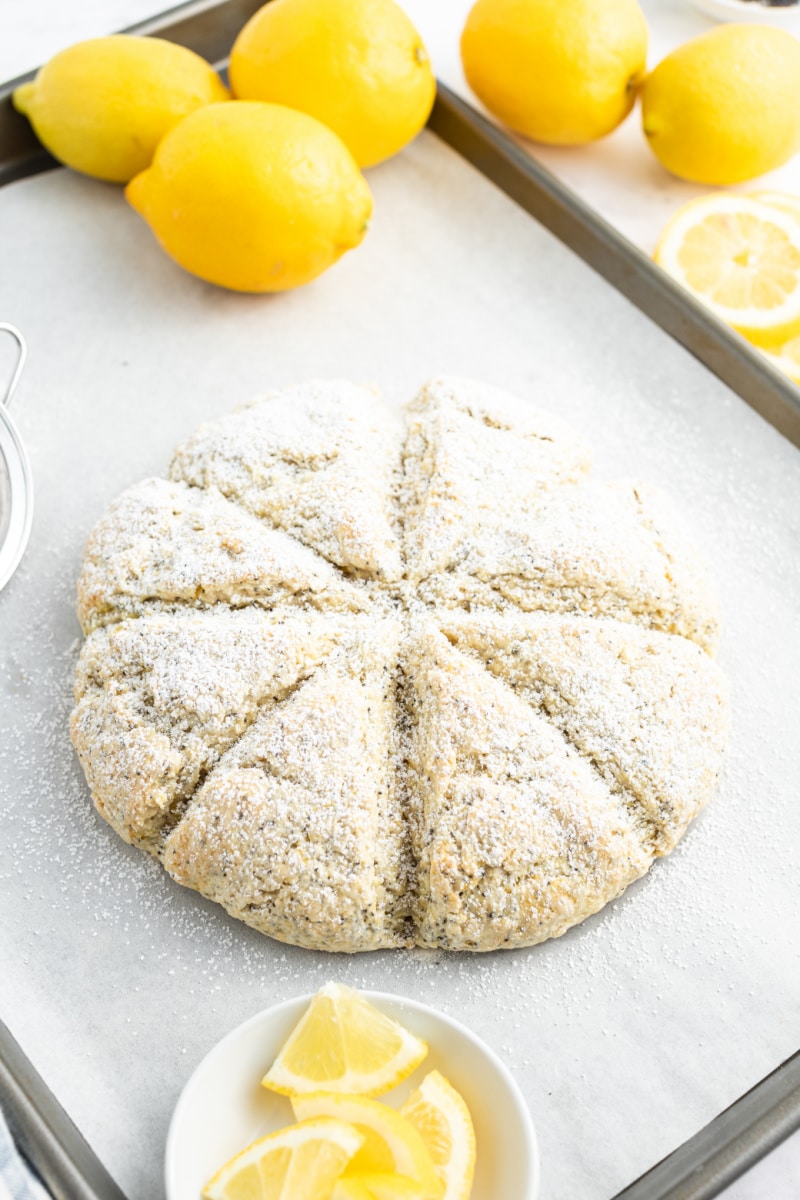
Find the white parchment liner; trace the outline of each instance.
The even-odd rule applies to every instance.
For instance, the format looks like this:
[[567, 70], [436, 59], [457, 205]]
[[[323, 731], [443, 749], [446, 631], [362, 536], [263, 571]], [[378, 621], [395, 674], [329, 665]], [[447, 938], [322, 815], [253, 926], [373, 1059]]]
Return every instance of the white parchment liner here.
[[[541, 1136], [545, 1196], [605, 1200], [698, 1129], [797, 1048], [800, 1011], [798, 848], [800, 844], [800, 455], [692, 358], [432, 136], [426, 134], [407, 154], [370, 173], [377, 213], [365, 244], [314, 285], [294, 294], [264, 299], [226, 293], [193, 281], [167, 260], [117, 190], [61, 171], [0, 192], [0, 302], [29, 336], [31, 404], [19, 416], [38, 480], [38, 519], [27, 557], [0, 599], [0, 964], [0, 1014], [132, 1200], [158, 1198], [164, 1137], [171, 1107], [190, 1069], [224, 1032], [261, 1007], [335, 979], [421, 998], [464, 1020], [506, 1058], [528, 1098]], [[721, 657], [733, 689], [733, 739], [722, 789], [675, 854], [603, 913], [555, 943], [481, 958], [417, 952], [340, 959], [281, 946], [228, 919], [222, 911], [172, 884], [156, 864], [126, 847], [95, 817], [66, 729], [79, 633], [72, 605], [83, 540], [109, 500], [130, 482], [165, 470], [173, 446], [199, 424], [269, 386], [313, 375], [340, 375], [380, 385], [398, 404], [434, 371], [473, 375], [517, 392], [568, 417], [595, 442], [599, 475], [639, 475], [668, 489], [691, 516], [722, 593], [725, 627]]]

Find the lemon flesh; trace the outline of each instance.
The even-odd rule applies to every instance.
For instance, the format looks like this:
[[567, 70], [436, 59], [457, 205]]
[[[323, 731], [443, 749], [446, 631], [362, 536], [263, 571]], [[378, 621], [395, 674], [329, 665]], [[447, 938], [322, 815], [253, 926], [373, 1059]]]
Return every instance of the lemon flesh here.
[[241, 292], [271, 292], [287, 290], [314, 280], [364, 237], [372, 207], [371, 193], [350, 153], [335, 134], [307, 115], [276, 105], [242, 102], [208, 106], [194, 113], [173, 129], [160, 143], [151, 167], [133, 179], [125, 192], [130, 204], [142, 215], [167, 253], [186, 270], [205, 280]]
[[424, 1200], [424, 1191], [419, 1185], [409, 1178], [392, 1173], [373, 1173], [345, 1177], [336, 1182], [331, 1200]]
[[657, 262], [725, 321], [758, 346], [768, 347], [780, 345], [800, 333], [800, 220], [787, 212], [744, 196], [715, 194], [691, 202], [678, 212], [665, 229], [654, 255]]
[[196, 54], [178, 45], [156, 38], [117, 35], [81, 42], [55, 55], [30, 82], [22, 85], [13, 93], [14, 106], [28, 117], [40, 141], [57, 159], [76, 170], [107, 181], [125, 183], [149, 165], [160, 139], [180, 120], [202, 106], [227, 100], [229, 93], [212, 67]]
[[378, 1009], [354, 990], [338, 984], [328, 984], [314, 997], [308, 1010], [292, 1034], [261, 1083], [268, 1089], [291, 1095], [320, 1091], [349, 1093], [376, 1096], [388, 1091], [412, 1073], [427, 1054], [427, 1044]]
[[363, 1138], [363, 1143], [348, 1165], [346, 1174], [356, 1176], [373, 1173], [393, 1173], [409, 1178], [423, 1190], [420, 1200], [441, 1200], [444, 1190], [419, 1132], [407, 1119], [386, 1105], [366, 1097], [321, 1092], [291, 1098], [296, 1117], [301, 1121], [316, 1117], [330, 1117], [353, 1125]]
[[646, 79], [642, 93], [642, 124], [649, 146], [667, 170], [682, 178], [703, 184], [728, 185], [747, 181], [782, 165], [800, 149], [800, 41], [787, 31], [761, 25], [731, 24], [710, 30], [670, 53]]
[[203, 1200], [330, 1200], [332, 1188], [361, 1144], [361, 1138], [353, 1127], [340, 1121], [321, 1119], [285, 1128], [253, 1143], [226, 1163], [202, 1190]]
[[374, 1200], [374, 1196], [360, 1179], [352, 1177], [337, 1180], [330, 1200]]
[[468, 1107], [459, 1093], [437, 1070], [426, 1075], [419, 1087], [411, 1095], [400, 1111], [418, 1130], [429, 1153], [436, 1172], [445, 1188], [442, 1200], [468, 1200], [472, 1186], [476, 1156], [476, 1137]]
[[374, 165], [399, 151], [422, 129], [430, 113], [435, 95], [435, 82], [425, 47], [414, 25], [394, 0], [273, 0], [254, 15], [238, 35], [230, 59], [231, 87], [238, 98], [278, 103], [306, 112], [331, 127], [342, 139], [362, 167]]
[[540, 0], [478, 0], [469, 14], [461, 37], [461, 55], [468, 84], [488, 109], [513, 130], [534, 140], [555, 144], [581, 144], [605, 136], [620, 124], [634, 105], [637, 86], [645, 72], [648, 35], [646, 22], [636, 0]]

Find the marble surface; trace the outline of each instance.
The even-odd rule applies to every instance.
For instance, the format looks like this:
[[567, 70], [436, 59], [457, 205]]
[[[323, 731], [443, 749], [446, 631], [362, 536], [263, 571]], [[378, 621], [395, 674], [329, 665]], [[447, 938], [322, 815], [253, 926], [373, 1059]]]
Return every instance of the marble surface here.
[[[704, 369], [435, 139], [426, 135], [405, 155], [369, 174], [376, 197], [376, 221], [363, 247], [312, 287], [289, 296], [257, 299], [218, 292], [186, 277], [164, 259], [116, 190], [61, 172], [0, 191], [0, 311], [26, 330], [32, 357], [20, 394], [20, 420], [37, 476], [38, 510], [30, 551], [17, 578], [0, 597], [0, 881], [5, 901], [0, 935], [0, 1013], [132, 1199], [160, 1194], [160, 1161], [169, 1109], [192, 1066], [223, 1032], [260, 1007], [333, 978], [417, 996], [461, 1017], [505, 1057], [522, 1085], [540, 1130], [544, 1165], [543, 1196], [604, 1200], [691, 1134], [797, 1047], [800, 1012], [800, 899], [784, 848], [798, 845], [800, 614], [800, 457]], [[593, 437], [602, 474], [637, 472], [668, 487], [693, 517], [721, 587], [727, 625], [722, 658], [732, 682], [735, 738], [720, 795], [676, 853], [614, 906], [557, 942], [529, 951], [477, 959], [419, 953], [338, 959], [278, 946], [229, 921], [219, 910], [169, 883], [156, 866], [122, 845], [93, 815], [65, 734], [71, 676], [79, 642], [71, 601], [82, 541], [104, 504], [127, 482], [164, 468], [170, 449], [192, 426], [268, 385], [308, 374], [345, 374], [376, 381], [398, 402], [432, 371], [445, 369], [492, 379], [559, 410]], [[15, 74], [67, 42], [147, 16], [153, 3], [82, 0], [67, 11], [49, 0], [5, 0], [1, 74]], [[796, 1196], [800, 1155], [795, 1138], [726, 1193], [729, 1200]]]

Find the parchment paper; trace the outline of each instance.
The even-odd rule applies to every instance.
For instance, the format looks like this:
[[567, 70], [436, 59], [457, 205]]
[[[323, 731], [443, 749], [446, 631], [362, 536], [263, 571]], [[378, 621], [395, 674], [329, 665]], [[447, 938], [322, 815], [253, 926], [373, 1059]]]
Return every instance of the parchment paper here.
[[[0, 192], [0, 312], [23, 328], [30, 342], [29, 367], [19, 393], [19, 421], [31, 451], [38, 492], [33, 541], [19, 574], [0, 598], [2, 730], [0, 737], [0, 1014], [132, 1200], [161, 1195], [161, 1161], [170, 1109], [194, 1065], [222, 1034], [259, 1008], [335, 979], [415, 996], [463, 1019], [506, 1059], [528, 1098], [543, 1145], [543, 1198], [604, 1200], [678, 1145], [797, 1048], [800, 1025], [799, 897], [796, 879], [800, 824], [800, 454], [635, 309], [431, 135], [424, 135], [405, 155], [370, 173], [377, 213], [366, 243], [313, 286], [279, 298], [243, 297], [212, 289], [183, 274], [164, 257], [118, 190], [59, 171]], [[156, 864], [123, 845], [94, 814], [65, 730], [79, 635], [72, 602], [83, 540], [108, 501], [129, 482], [165, 468], [173, 445], [196, 425], [268, 386], [309, 376], [343, 375], [377, 383], [398, 403], [436, 370], [484, 378], [561, 412], [594, 439], [600, 475], [636, 474], [665, 486], [691, 515], [719, 583], [726, 620], [722, 659], [730, 678], [735, 714], [724, 786], [677, 851], [615, 904], [561, 940], [526, 951], [471, 958], [419, 951], [336, 958], [281, 946], [228, 919], [221, 910], [171, 883]]]

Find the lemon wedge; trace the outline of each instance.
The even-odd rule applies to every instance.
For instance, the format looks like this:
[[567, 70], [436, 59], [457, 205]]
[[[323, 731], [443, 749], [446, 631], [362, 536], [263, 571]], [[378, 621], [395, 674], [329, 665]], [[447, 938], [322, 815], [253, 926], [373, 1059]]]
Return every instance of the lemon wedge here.
[[357, 1177], [340, 1178], [336, 1183], [330, 1200], [374, 1200], [374, 1198], [364, 1183]]
[[348, 1174], [356, 1176], [374, 1173], [393, 1173], [408, 1177], [422, 1188], [420, 1200], [441, 1200], [444, 1188], [435, 1171], [431, 1157], [418, 1130], [404, 1117], [388, 1106], [366, 1097], [320, 1092], [314, 1094], [292, 1097], [292, 1105], [296, 1116], [301, 1122], [316, 1117], [329, 1117], [353, 1126], [363, 1138], [363, 1144], [348, 1165]]
[[773, 348], [800, 334], [800, 217], [763, 201], [736, 194], [714, 194], [696, 199], [680, 209], [665, 228], [655, 253], [655, 261], [721, 318], [758, 346]]
[[288, 1127], [253, 1143], [226, 1163], [206, 1185], [201, 1195], [207, 1200], [330, 1200], [332, 1189], [348, 1163], [361, 1146], [363, 1139], [353, 1126], [338, 1120], [316, 1119]]
[[453, 1086], [436, 1070], [426, 1075], [419, 1087], [411, 1095], [399, 1112], [418, 1129], [434, 1164], [434, 1168], [445, 1188], [443, 1200], [467, 1200], [470, 1194], [474, 1172], [476, 1152], [476, 1140], [472, 1120], [466, 1103]]
[[331, 1200], [423, 1200], [425, 1193], [421, 1186], [409, 1178], [392, 1173], [374, 1173], [342, 1178], [335, 1185]]
[[339, 984], [327, 984], [313, 999], [307, 1012], [294, 1030], [261, 1083], [268, 1089], [292, 1096], [315, 1091], [337, 1092], [376, 1096], [388, 1091], [409, 1075], [427, 1055], [428, 1045], [360, 996], [356, 991]]
[[800, 336], [792, 339], [775, 350], [764, 350], [763, 352], [770, 363], [786, 374], [794, 382], [800, 385]]

